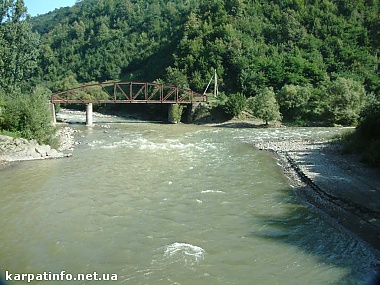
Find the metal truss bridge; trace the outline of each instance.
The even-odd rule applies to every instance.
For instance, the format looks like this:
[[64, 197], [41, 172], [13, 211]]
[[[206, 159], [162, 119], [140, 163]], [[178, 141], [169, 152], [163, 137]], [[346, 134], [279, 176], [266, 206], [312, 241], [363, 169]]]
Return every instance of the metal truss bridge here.
[[80, 103], [88, 104], [93, 103], [107, 104], [110, 103], [154, 103], [177, 104], [189, 104], [203, 102], [207, 102], [207, 96], [193, 91], [173, 86], [161, 84], [145, 82], [103, 82], [76, 87], [60, 92], [51, 95], [50, 102], [54, 104], [59, 103], [63, 104]]

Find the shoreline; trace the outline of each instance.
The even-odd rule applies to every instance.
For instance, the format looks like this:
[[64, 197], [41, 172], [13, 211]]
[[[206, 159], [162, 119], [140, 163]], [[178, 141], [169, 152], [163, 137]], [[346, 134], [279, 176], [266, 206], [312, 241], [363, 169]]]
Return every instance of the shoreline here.
[[2, 168], [6, 166], [10, 163], [23, 161], [40, 160], [50, 159], [67, 158], [72, 156], [72, 152], [76, 144], [77, 144], [74, 138], [74, 134], [79, 131], [69, 127], [62, 127], [57, 131], [55, 136], [59, 141], [59, 146], [55, 149], [48, 145], [41, 145], [35, 140], [29, 140], [22, 138], [14, 138], [0, 134], [0, 167]]
[[369, 244], [376, 251], [380, 253], [380, 170], [370, 168], [360, 162], [356, 156], [339, 154], [339, 147], [326, 142], [317, 142], [309, 140], [283, 140], [279, 141], [253, 142], [253, 146], [257, 149], [270, 152], [276, 157], [283, 169], [285, 175], [290, 181], [296, 195], [304, 202], [316, 208], [317, 211], [322, 212], [330, 217], [341, 226], [348, 230], [358, 238]]

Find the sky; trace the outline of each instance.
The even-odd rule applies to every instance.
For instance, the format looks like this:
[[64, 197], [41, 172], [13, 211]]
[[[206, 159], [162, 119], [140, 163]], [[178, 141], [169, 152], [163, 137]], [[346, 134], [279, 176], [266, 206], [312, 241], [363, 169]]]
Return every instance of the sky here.
[[31, 16], [35, 16], [39, 14], [44, 14], [57, 8], [63, 7], [72, 6], [76, 3], [76, 0], [24, 0], [24, 2], [27, 8], [28, 12]]

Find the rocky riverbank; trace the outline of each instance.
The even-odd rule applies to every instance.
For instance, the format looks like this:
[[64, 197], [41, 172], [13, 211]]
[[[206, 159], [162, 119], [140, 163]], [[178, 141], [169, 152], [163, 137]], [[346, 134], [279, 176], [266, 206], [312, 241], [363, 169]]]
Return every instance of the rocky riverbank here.
[[30, 160], [49, 159], [67, 157], [71, 156], [71, 152], [75, 146], [74, 134], [78, 131], [68, 127], [64, 127], [59, 129], [57, 133], [57, 137], [59, 141], [59, 146], [57, 150], [52, 148], [48, 145], [41, 145], [36, 142], [38, 141], [32, 140], [28, 141], [28, 140], [21, 138], [13, 138], [8, 136], [0, 135], [0, 163], [4, 164], [6, 162], [21, 161]]
[[273, 152], [277, 155], [284, 169], [285, 173], [291, 180], [296, 193], [303, 200], [332, 217], [339, 223], [370, 244], [376, 249], [380, 251], [380, 170], [370, 168], [360, 162], [355, 155], [341, 155], [339, 146], [324, 142], [318, 142], [307, 140], [280, 140], [278, 141], [264, 141], [253, 143], [256, 148]]

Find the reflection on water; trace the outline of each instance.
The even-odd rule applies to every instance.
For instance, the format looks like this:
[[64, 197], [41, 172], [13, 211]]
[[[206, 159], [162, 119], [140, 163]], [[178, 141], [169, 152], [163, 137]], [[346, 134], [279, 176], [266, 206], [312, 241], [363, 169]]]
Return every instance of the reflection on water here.
[[[78, 126], [83, 132], [77, 137], [81, 142], [70, 159], [18, 163], [0, 172], [1, 201], [0, 270], [23, 273], [60, 272], [64, 270], [70, 273], [118, 273], [119, 280], [113, 284], [365, 284], [374, 272], [375, 256], [367, 247], [332, 222], [322, 217], [298, 201], [277, 163], [269, 154], [255, 150], [250, 146], [249, 141], [271, 138], [304, 137], [323, 137], [332, 135], [340, 130], [323, 128], [274, 130], [213, 128], [184, 125], [169, 125], [131, 123], [102, 125], [88, 129]], [[47, 284], [39, 281], [30, 284]], [[104, 281], [100, 284], [111, 284]]]

